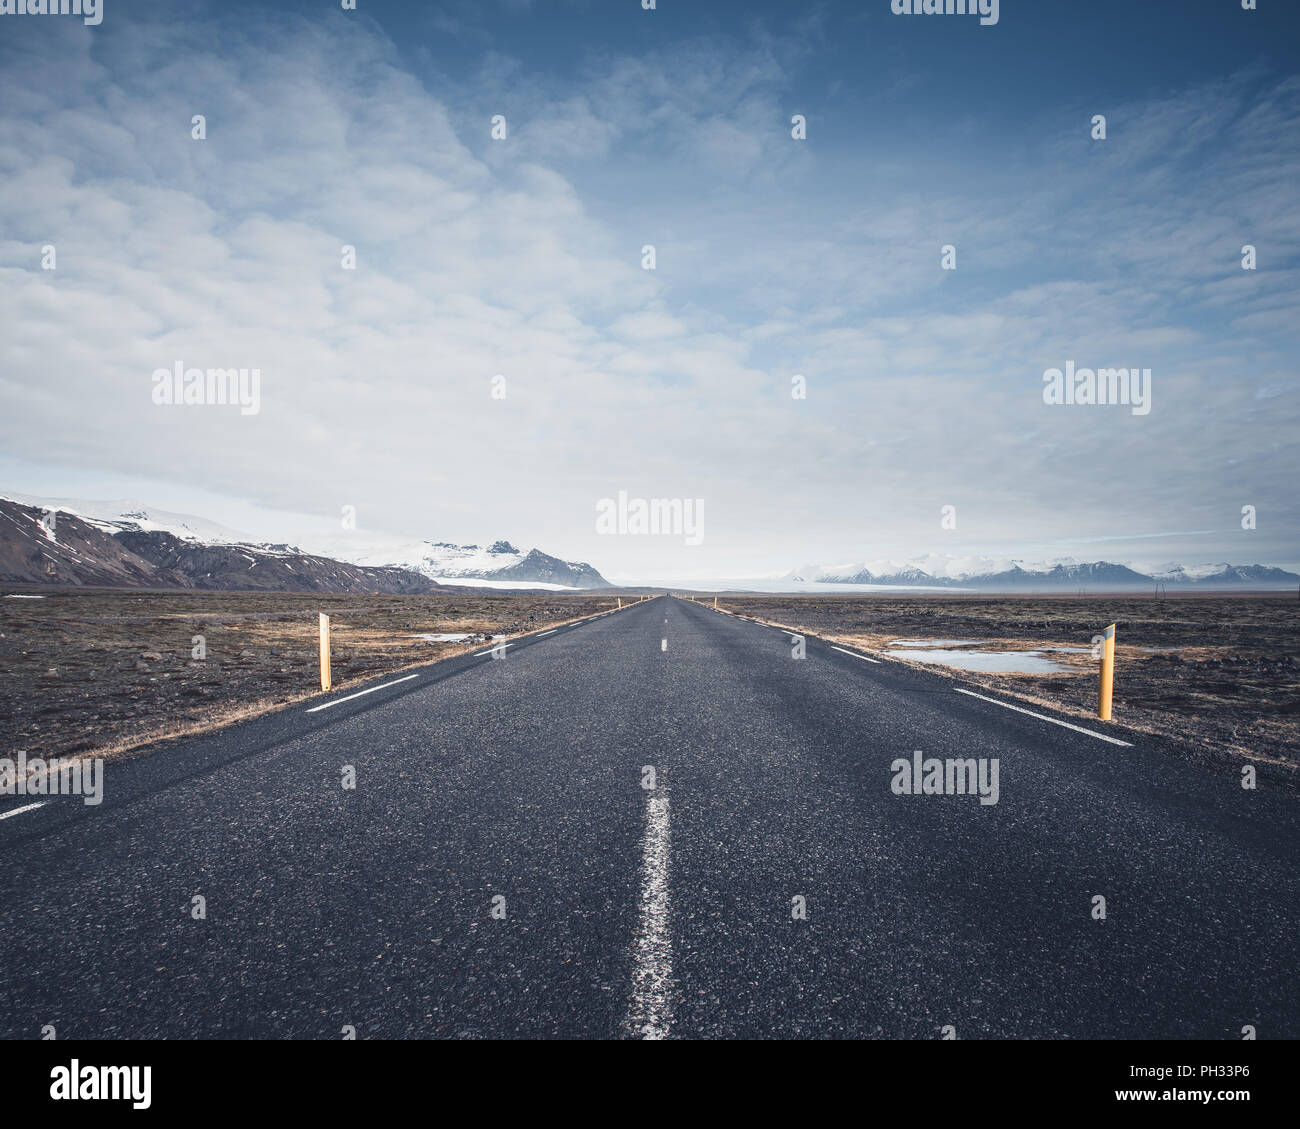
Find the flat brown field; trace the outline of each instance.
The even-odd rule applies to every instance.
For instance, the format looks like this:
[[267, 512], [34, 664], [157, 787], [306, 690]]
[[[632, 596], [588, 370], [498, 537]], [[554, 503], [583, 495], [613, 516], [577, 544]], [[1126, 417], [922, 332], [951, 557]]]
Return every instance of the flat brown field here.
[[[1176, 596], [1163, 599], [1133, 596], [886, 596], [720, 596], [720, 608], [875, 651], [889, 652], [891, 641], [903, 639], [980, 640], [980, 651], [1024, 651], [1050, 647], [1088, 647], [1107, 624], [1117, 623], [1113, 721], [1136, 730], [1168, 737], [1193, 757], [1204, 754], [1275, 761], [1300, 769], [1300, 600], [1293, 594]], [[1045, 655], [1068, 669], [1065, 673], [1031, 675], [975, 673], [928, 663], [916, 665], [1083, 718], [1095, 718], [1098, 666], [1090, 653], [1050, 652]]]
[[[602, 594], [372, 596], [238, 592], [154, 592], [71, 589], [26, 590], [42, 599], [0, 597], [0, 715], [6, 756], [23, 749], [30, 757], [73, 754], [116, 755], [161, 739], [213, 728], [319, 694], [318, 612], [331, 615], [333, 684], [336, 692], [369, 678], [463, 652], [495, 635], [514, 635], [577, 619], [614, 606], [616, 597]], [[416, 634], [475, 634], [475, 641], [434, 643], [410, 637]], [[204, 636], [206, 659], [193, 659], [194, 636]]]

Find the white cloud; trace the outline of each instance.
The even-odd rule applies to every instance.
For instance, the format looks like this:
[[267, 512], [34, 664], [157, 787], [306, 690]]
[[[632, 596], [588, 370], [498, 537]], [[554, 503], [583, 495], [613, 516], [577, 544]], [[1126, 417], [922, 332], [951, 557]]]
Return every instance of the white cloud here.
[[[210, 28], [141, 24], [109, 39], [60, 34], [0, 79], [8, 115], [0, 124], [0, 169], [15, 199], [0, 247], [0, 380], [7, 407], [0, 434], [11, 459], [164, 480], [332, 522], [343, 504], [357, 505], [362, 528], [458, 541], [507, 537], [623, 573], [788, 567], [796, 558], [907, 554], [936, 548], [940, 505], [959, 505], [962, 551], [1133, 530], [1221, 528], [1248, 501], [1272, 516], [1247, 555], [1294, 560], [1294, 397], [1256, 398], [1259, 387], [1294, 386], [1297, 204], [1275, 169], [1295, 167], [1298, 85], [1282, 82], [1252, 106], [1232, 84], [1119, 111], [1105, 158], [1046, 143], [1024, 163], [954, 169], [951, 181], [908, 181], [905, 159], [881, 173], [870, 158], [828, 160], [789, 138], [788, 75], [768, 49], [699, 42], [678, 52], [596, 61], [576, 89], [526, 75], [509, 58], [492, 58], [471, 90], [431, 93], [373, 31], [277, 18], [212, 54]], [[1156, 410], [1147, 418], [1042, 405], [1040, 373], [1067, 361], [1152, 367]], [[644, 496], [706, 497], [709, 530], [702, 549], [594, 535], [594, 503], [623, 489]], [[151, 371], [179, 359], [193, 365], [260, 367], [264, 410], [254, 418], [217, 408], [160, 408], [149, 401]], [[1248, 277], [1236, 265], [1245, 230], [1271, 267]], [[486, 120], [509, 101], [511, 140], [491, 142]], [[939, 271], [939, 246], [958, 244], [959, 271]], [[39, 270], [39, 247], [57, 244], [59, 270]], [[190, 140], [190, 114], [207, 115], [208, 141]], [[642, 243], [657, 244], [659, 270], [640, 270]], [[793, 373], [808, 377], [808, 401], [789, 398]], [[358, 270], [340, 269], [342, 244], [357, 247]], [[505, 374], [508, 398], [492, 400], [490, 379]], [[989, 190], [971, 194], [963, 170]]]

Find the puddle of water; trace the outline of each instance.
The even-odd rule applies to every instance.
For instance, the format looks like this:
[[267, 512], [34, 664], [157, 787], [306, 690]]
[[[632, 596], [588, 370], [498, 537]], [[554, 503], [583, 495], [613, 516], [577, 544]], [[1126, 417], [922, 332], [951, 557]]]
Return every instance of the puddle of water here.
[[947, 639], [933, 640], [921, 639], [898, 639], [890, 642], [889, 646], [904, 646], [929, 648], [934, 647], [944, 647], [974, 645], [980, 644], [985, 640]]
[[892, 655], [920, 662], [946, 665], [959, 669], [991, 673], [1015, 673], [1038, 674], [1067, 672], [1067, 668], [1041, 655], [1039, 651], [1019, 652], [990, 652], [946, 650], [933, 650], [891, 651]]
[[[470, 633], [420, 633], [408, 637], [433, 642], [460, 642], [470, 640], [477, 637]], [[507, 635], [495, 634], [490, 637], [493, 641], [506, 639]]]
[[1045, 646], [1038, 649], [1042, 651], [1064, 653], [1090, 653], [1093, 648], [1084, 646]]

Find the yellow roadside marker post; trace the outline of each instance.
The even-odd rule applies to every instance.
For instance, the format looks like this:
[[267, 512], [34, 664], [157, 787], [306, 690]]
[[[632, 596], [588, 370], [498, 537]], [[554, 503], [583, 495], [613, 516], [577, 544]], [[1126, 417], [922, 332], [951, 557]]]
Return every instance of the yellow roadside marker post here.
[[1103, 631], [1103, 644], [1100, 672], [1098, 703], [1098, 717], [1102, 720], [1111, 720], [1112, 712], [1112, 698], [1115, 636], [1116, 624], [1111, 624]]
[[718, 605], [717, 601], [717, 597], [715, 595], [714, 599], [713, 604], [714, 609], [717, 609]]
[[328, 691], [332, 689], [330, 661], [330, 616], [320, 612], [319, 617], [320, 654], [321, 690]]
[[622, 605], [621, 598], [617, 598], [617, 606], [620, 611], [622, 609]]

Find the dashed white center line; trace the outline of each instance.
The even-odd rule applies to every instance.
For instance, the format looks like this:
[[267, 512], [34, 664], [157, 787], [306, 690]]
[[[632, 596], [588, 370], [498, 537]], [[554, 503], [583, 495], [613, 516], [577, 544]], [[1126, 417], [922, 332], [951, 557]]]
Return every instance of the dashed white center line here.
[[666, 795], [652, 795], [648, 798], [645, 836], [643, 842], [642, 884], [637, 935], [635, 940], [632, 991], [625, 1027], [630, 1035], [647, 1040], [667, 1039], [673, 1016], [672, 981], [672, 947], [670, 931], [670, 828], [668, 799]]
[[310, 708], [304, 712], [317, 712], [369, 694], [418, 677], [417, 673], [351, 695], [325, 704]]
[[831, 649], [847, 655], [867, 661], [872, 663], [883, 664], [881, 660], [873, 658], [850, 651], [844, 649], [833, 645]]
[[45, 805], [43, 801], [31, 804], [25, 805], [0, 814], [0, 821], [35, 809]]
[[667, 651], [667, 641], [665, 637], [661, 641], [661, 651]]
[[1066, 722], [963, 689], [957, 687], [957, 692], [1045, 721], [1061, 726], [1122, 747], [1133, 747], [1132, 743], [1124, 741]]

